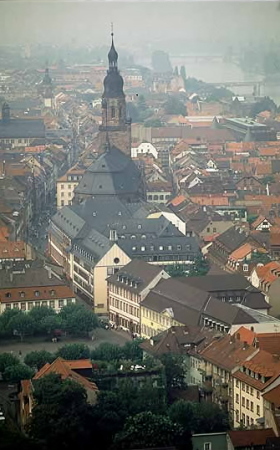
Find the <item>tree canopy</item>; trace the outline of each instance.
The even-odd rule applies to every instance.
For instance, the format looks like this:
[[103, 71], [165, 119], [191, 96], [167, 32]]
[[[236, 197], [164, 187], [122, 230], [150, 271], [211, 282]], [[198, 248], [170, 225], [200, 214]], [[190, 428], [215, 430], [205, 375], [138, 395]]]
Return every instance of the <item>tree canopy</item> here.
[[82, 343], [74, 343], [72, 344], [68, 344], [64, 346], [59, 348], [56, 354], [56, 356], [61, 357], [64, 359], [69, 360], [73, 360], [86, 359], [90, 357], [90, 350], [88, 346]]
[[27, 428], [30, 436], [45, 443], [46, 448], [55, 449], [65, 449], [80, 448], [82, 441], [84, 449], [92, 448], [93, 430], [92, 423], [93, 419], [91, 406], [87, 404], [86, 393], [83, 387], [76, 383], [70, 380], [62, 380], [58, 374], [50, 374], [38, 380], [34, 384], [35, 389], [33, 394], [35, 402], [30, 421]]
[[34, 374], [34, 370], [31, 369], [31, 368], [24, 364], [20, 363], [17, 363], [19, 364], [9, 366], [5, 368], [3, 375], [3, 379], [6, 381], [13, 382], [18, 382], [25, 379], [31, 379]]
[[37, 368], [35, 369], [39, 370], [47, 363], [51, 363], [55, 360], [55, 355], [45, 350], [40, 350], [38, 351], [34, 351], [27, 354], [24, 359], [24, 363], [28, 366], [32, 368]]
[[140, 413], [128, 418], [125, 423], [123, 430], [114, 437], [115, 449], [155, 448], [156, 447], [171, 446], [176, 444], [183, 432], [182, 428], [178, 425], [173, 423], [169, 418], [161, 415], [154, 414], [149, 411]]
[[179, 115], [186, 116], [187, 112], [186, 111], [186, 105], [179, 99], [173, 95], [169, 95], [166, 102], [164, 104], [164, 109], [166, 114], [175, 115]]

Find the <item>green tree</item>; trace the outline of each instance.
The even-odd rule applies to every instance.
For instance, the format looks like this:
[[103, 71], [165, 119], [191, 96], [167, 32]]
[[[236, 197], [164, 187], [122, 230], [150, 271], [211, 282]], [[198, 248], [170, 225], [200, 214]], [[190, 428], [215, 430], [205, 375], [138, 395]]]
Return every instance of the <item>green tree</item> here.
[[94, 424], [91, 406], [87, 404], [87, 397], [85, 389], [80, 385], [70, 380], [62, 380], [58, 374], [50, 374], [34, 382], [34, 396], [35, 404], [28, 427], [28, 431], [30, 436], [43, 442], [47, 448], [56, 450], [61, 449], [69, 450], [75, 448], [81, 448], [81, 442], [83, 449], [92, 449]]
[[170, 418], [160, 415], [156, 415], [149, 412], [144, 412], [128, 418], [124, 426], [123, 431], [117, 434], [114, 440], [116, 449], [154, 448], [156, 447], [171, 446], [176, 445], [183, 432], [181, 427], [171, 422]]
[[121, 347], [115, 344], [112, 344], [106, 342], [102, 343], [96, 348], [91, 351], [91, 360], [110, 361], [117, 361], [121, 359], [123, 355]]
[[19, 364], [6, 367], [3, 374], [3, 379], [6, 381], [13, 382], [15, 383], [25, 379], [31, 379], [34, 374], [34, 372], [31, 368], [24, 364], [19, 363]]
[[4, 335], [8, 334], [12, 334], [12, 331], [9, 325], [12, 318], [13, 318], [19, 314], [21, 313], [21, 311], [17, 309], [13, 309], [9, 310], [6, 309], [0, 317], [0, 333]]
[[184, 79], [182, 80], [186, 80], [186, 71], [185, 66], [181, 66], [180, 71], [180, 76]]
[[213, 403], [204, 402], [200, 403], [193, 403], [193, 416], [194, 414], [193, 423], [193, 433], [210, 433], [221, 432], [226, 431], [230, 429], [229, 419], [228, 414], [217, 405]]
[[253, 105], [250, 112], [250, 116], [254, 118], [261, 112], [265, 111], [269, 111], [273, 113], [275, 113], [277, 110], [277, 106], [273, 100], [268, 97], [264, 97], [264, 99], [253, 104]]
[[86, 335], [98, 326], [99, 322], [97, 317], [92, 310], [88, 309], [82, 305], [78, 305], [72, 304], [73, 305], [66, 306], [62, 309], [59, 315], [62, 321], [62, 326], [68, 333], [76, 335]]
[[90, 357], [90, 350], [88, 346], [82, 343], [74, 343], [72, 344], [68, 344], [64, 346], [59, 348], [56, 354], [56, 356], [61, 357], [64, 359], [69, 360], [73, 360], [86, 359]]
[[166, 380], [167, 392], [170, 393], [171, 389], [176, 388], [182, 389], [186, 387], [185, 378], [185, 371], [183, 361], [183, 357], [180, 355], [165, 353], [160, 356], [160, 360], [164, 367]]
[[204, 256], [200, 256], [196, 258], [193, 266], [192, 267], [189, 272], [189, 276], [203, 276], [207, 274], [210, 268], [209, 263], [205, 257]]
[[40, 325], [42, 331], [48, 334], [52, 334], [55, 330], [60, 329], [62, 325], [62, 321], [60, 317], [57, 315], [49, 315], [51, 316], [47, 316], [42, 319]]
[[170, 265], [165, 269], [168, 274], [172, 277], [182, 277], [186, 276], [186, 270], [184, 266], [179, 264], [177, 265]]
[[39, 351], [34, 351], [27, 354], [24, 359], [24, 363], [28, 366], [32, 368], [37, 368], [35, 369], [39, 370], [47, 363], [51, 363], [55, 360], [55, 355], [45, 350], [41, 350]]
[[0, 424], [0, 433], [1, 445], [0, 443], [1, 450], [42, 450], [42, 447], [38, 443], [27, 437], [23, 434], [13, 428], [6, 423], [2, 423], [4, 424]]
[[134, 362], [138, 361], [142, 361], [143, 357], [143, 351], [139, 346], [143, 341], [144, 343], [144, 339], [139, 338], [131, 341], [126, 342], [121, 348], [121, 354], [124, 359], [126, 359], [130, 360]]
[[14, 365], [18, 365], [20, 362], [18, 358], [12, 354], [10, 353], [0, 353], [0, 373], [3, 373], [7, 367], [10, 367]]
[[181, 115], [186, 116], [186, 105], [180, 100], [177, 97], [169, 95], [167, 100], [164, 104], [165, 113], [167, 114], [176, 115]]
[[35, 307], [29, 311], [29, 316], [32, 317], [37, 324], [47, 317], [56, 315], [55, 311], [53, 309], [46, 306], [37, 306], [39, 307]]
[[180, 424], [186, 433], [207, 433], [222, 432], [230, 429], [228, 414], [217, 405], [213, 403], [204, 402], [200, 403], [194, 402], [187, 402], [183, 400], [179, 400], [169, 407], [168, 413], [171, 420], [175, 423]]
[[33, 334], [36, 325], [34, 320], [29, 314], [29, 313], [20, 312], [20, 313], [10, 319], [8, 326], [13, 333], [19, 335], [21, 339], [22, 342], [24, 337], [24, 336]]

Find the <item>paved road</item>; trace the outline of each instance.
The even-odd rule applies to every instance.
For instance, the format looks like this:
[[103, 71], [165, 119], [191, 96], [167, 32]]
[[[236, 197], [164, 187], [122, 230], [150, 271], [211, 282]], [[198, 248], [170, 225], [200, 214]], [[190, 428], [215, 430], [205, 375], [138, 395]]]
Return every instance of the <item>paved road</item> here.
[[20, 350], [22, 353], [22, 358], [28, 353], [32, 351], [42, 350], [46, 350], [51, 352], [55, 352], [58, 348], [67, 344], [74, 343], [84, 343], [92, 349], [96, 347], [101, 343], [106, 342], [112, 343], [120, 345], [124, 345], [128, 341], [132, 339], [129, 334], [125, 332], [121, 331], [110, 330], [106, 330], [102, 328], [98, 328], [95, 332], [95, 340], [84, 339], [76, 338], [78, 339], [64, 338], [58, 343], [46, 342], [20, 342], [4, 344], [0, 343], [0, 353], [5, 352], [12, 352], [16, 355], [18, 355]]

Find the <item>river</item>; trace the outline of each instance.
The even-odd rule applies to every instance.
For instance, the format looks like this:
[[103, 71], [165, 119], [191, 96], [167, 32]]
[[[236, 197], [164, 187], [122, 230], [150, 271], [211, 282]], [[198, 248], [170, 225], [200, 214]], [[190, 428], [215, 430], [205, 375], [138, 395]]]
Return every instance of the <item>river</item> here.
[[[188, 77], [193, 77], [209, 83], [241, 82], [262, 81], [264, 77], [260, 75], [250, 74], [243, 72], [241, 68], [237, 64], [231, 63], [226, 63], [220, 60], [199, 61], [195, 62], [193, 58], [183, 57], [185, 56], [175, 57], [170, 56], [170, 60], [173, 67], [177, 66], [179, 67], [184, 65], [186, 69], [186, 73]], [[267, 82], [260, 87], [260, 95], [268, 96], [274, 100], [277, 105], [280, 105], [280, 79], [279, 82]], [[253, 86], [234, 86], [230, 88], [236, 95], [244, 96], [253, 94]], [[150, 61], [146, 60], [145, 64], [148, 68], [150, 65]]]
[[[182, 58], [170, 58], [173, 67], [177, 65], [178, 66], [185, 65], [187, 76], [196, 78], [211, 83], [238, 82], [263, 81], [263, 76], [259, 75], [244, 73], [240, 67], [233, 63], [227, 63], [220, 61], [201, 61], [195, 62]], [[277, 105], [280, 105], [280, 82], [271, 82], [271, 81], [261, 85], [260, 92], [261, 95], [268, 96], [274, 100]], [[238, 95], [252, 95], [252, 87], [248, 86], [238, 86], [230, 88]]]

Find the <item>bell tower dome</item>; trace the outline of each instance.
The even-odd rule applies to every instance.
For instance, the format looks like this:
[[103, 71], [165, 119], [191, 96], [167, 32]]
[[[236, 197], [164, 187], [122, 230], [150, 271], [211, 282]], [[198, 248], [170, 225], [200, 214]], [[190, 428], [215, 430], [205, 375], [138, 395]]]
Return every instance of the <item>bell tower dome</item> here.
[[114, 42], [114, 34], [112, 31], [111, 36], [111, 46], [108, 55], [108, 70], [103, 82], [104, 88], [102, 96], [102, 123], [99, 128], [100, 132], [100, 139], [101, 145], [103, 148], [107, 140], [106, 136], [109, 136], [110, 142], [129, 155], [131, 151], [131, 121], [127, 117], [125, 96], [123, 88], [124, 86], [124, 82], [118, 68], [118, 53], [116, 50]]

